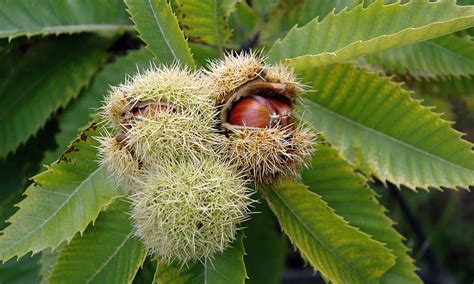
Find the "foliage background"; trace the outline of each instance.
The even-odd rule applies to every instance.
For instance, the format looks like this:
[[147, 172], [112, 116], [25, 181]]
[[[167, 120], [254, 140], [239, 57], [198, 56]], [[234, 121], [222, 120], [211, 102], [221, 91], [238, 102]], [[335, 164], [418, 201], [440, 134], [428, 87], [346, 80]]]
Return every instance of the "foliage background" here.
[[[66, 7], [56, 6], [62, 17], [59, 22], [77, 21], [83, 24], [81, 30], [70, 29], [50, 31], [44, 29], [52, 18], [45, 14], [29, 19], [36, 6], [24, 0], [24, 5], [12, 5], [10, 0], [0, 3], [0, 12], [9, 9], [10, 17], [0, 17], [0, 32], [14, 28], [18, 31], [0, 39], [0, 126], [1, 144], [0, 177], [3, 182], [0, 191], [0, 229], [7, 227], [5, 222], [16, 210], [13, 205], [23, 199], [22, 194], [31, 182], [28, 178], [44, 170], [44, 166], [53, 162], [77, 134], [77, 129], [84, 126], [91, 118], [91, 110], [99, 106], [105, 88], [123, 81], [125, 73], [135, 73], [138, 66], [145, 66], [153, 55], [142, 48], [144, 44], [134, 30], [124, 3], [120, 1], [100, 1], [88, 0], [71, 10]], [[474, 222], [471, 218], [474, 206], [474, 197], [466, 191], [437, 190], [414, 192], [407, 189], [398, 190], [390, 183], [385, 187], [380, 181], [370, 184], [381, 197], [381, 201], [388, 210], [389, 216], [398, 223], [397, 228], [407, 239], [407, 244], [424, 280], [436, 283], [467, 283], [474, 279]], [[217, 33], [209, 33], [209, 26], [196, 24], [192, 18], [182, 16], [193, 12], [193, 7], [179, 5], [187, 1], [175, 0], [173, 6], [182, 28], [191, 42], [190, 46], [198, 64], [226, 48], [243, 49], [264, 46], [269, 49], [273, 41], [282, 36], [296, 23], [304, 25], [316, 15], [306, 5], [313, 5], [312, 1], [288, 1], [282, 4], [275, 0], [243, 1], [231, 9], [225, 5], [233, 1], [223, 1], [219, 15], [223, 14]], [[435, 112], [444, 112], [443, 117], [456, 122], [453, 127], [467, 134], [466, 139], [474, 142], [474, 87], [472, 77], [472, 57], [467, 66], [447, 54], [446, 58], [434, 57], [432, 63], [411, 61], [401, 63], [414, 72], [400, 72], [399, 48], [361, 58], [357, 64], [384, 67], [389, 75], [395, 73], [394, 80], [407, 81], [407, 88], [417, 91], [416, 95], [424, 100], [423, 104], [436, 107]], [[258, 217], [250, 226], [267, 226], [268, 232], [257, 237], [271, 240], [287, 246], [286, 252], [275, 251], [274, 258], [284, 265], [283, 281], [290, 283], [322, 282], [293, 249], [288, 240], [280, 236], [277, 224], [259, 223]], [[26, 256], [17, 263], [11, 260], [0, 266], [0, 283], [31, 283], [40, 281], [41, 266], [38, 254], [32, 257]], [[316, 13], [323, 17], [329, 13], [334, 4], [338, 11], [350, 2], [354, 5], [361, 1], [333, 1], [330, 5], [320, 4]], [[134, 281], [140, 284], [153, 277], [153, 264], [148, 259]], [[415, 44], [402, 52], [416, 57], [421, 47]], [[254, 247], [243, 240], [248, 251], [272, 251], [271, 248]], [[11, 27], [11, 18], [18, 17], [25, 26]], [[472, 29], [451, 36], [474, 36]], [[444, 47], [442, 38], [427, 45]], [[273, 269], [261, 261], [257, 267], [262, 270]], [[267, 208], [263, 207], [258, 209], [270, 216]], [[167, 58], [164, 49], [157, 57]], [[22, 145], [13, 152], [16, 140]], [[473, 4], [472, 1], [457, 1], [461, 4]], [[198, 25], [204, 30], [192, 30]], [[103, 9], [94, 9], [100, 4]], [[94, 33], [74, 34], [89, 31]], [[91, 22], [95, 25], [84, 25]]]

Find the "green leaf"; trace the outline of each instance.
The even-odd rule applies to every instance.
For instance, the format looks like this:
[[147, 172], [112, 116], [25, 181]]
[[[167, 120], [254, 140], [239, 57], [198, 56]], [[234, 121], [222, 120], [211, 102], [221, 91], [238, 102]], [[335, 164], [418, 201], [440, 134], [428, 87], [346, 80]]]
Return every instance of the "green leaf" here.
[[232, 38], [232, 44], [236, 49], [246, 44], [253, 43], [255, 40], [256, 26], [259, 19], [257, 13], [245, 2], [238, 2], [236, 5], [235, 12], [230, 15], [229, 20], [229, 25], [233, 31]]
[[422, 283], [415, 272], [416, 268], [413, 264], [413, 261], [407, 253], [407, 249], [402, 242], [403, 237], [392, 227], [394, 224], [384, 213], [385, 209], [377, 201], [375, 192], [367, 186], [365, 178], [354, 172], [348, 163], [342, 159], [337, 151], [326, 144], [318, 146], [318, 152], [314, 156], [312, 162], [307, 170], [303, 171], [302, 176], [304, 181], [309, 187], [311, 191], [321, 196], [323, 200], [351, 225], [370, 235], [376, 240], [386, 244], [388, 248], [392, 250], [394, 255], [397, 257], [395, 266], [389, 269], [381, 278], [381, 283]]
[[411, 78], [404, 78], [404, 80], [410, 89], [414, 90], [419, 93], [425, 95], [444, 97], [460, 97], [458, 96], [473, 97], [474, 95], [474, 75], [469, 77], [438, 79], [418, 80]]
[[166, 63], [170, 64], [176, 62], [194, 67], [194, 62], [190, 50], [182, 32], [179, 27], [178, 22], [170, 6], [166, 0], [125, 0], [129, 12], [138, 32], [140, 33], [140, 37], [147, 45], [147, 47], [161, 63]]
[[286, 242], [284, 236], [279, 232], [278, 228], [277, 221], [266, 204], [263, 202], [257, 204], [254, 210], [255, 214], [253, 214], [251, 219], [245, 224], [246, 228], [244, 232], [246, 236], [244, 239], [244, 246], [246, 250], [246, 254], [244, 258], [248, 274], [248, 278], [247, 284], [257, 283], [273, 284], [281, 283], [281, 279], [285, 263], [286, 247]]
[[304, 258], [328, 280], [335, 283], [367, 283], [374, 282], [378, 279], [391, 267], [395, 264], [395, 258], [386, 247], [370, 238], [370, 236], [349, 225], [346, 221], [339, 216], [322, 200], [320, 196], [308, 190], [305, 186], [290, 179], [283, 179], [280, 183], [263, 189], [265, 195], [278, 219], [283, 230], [290, 238], [293, 243], [299, 250]]
[[43, 250], [39, 259], [40, 268], [41, 282], [45, 284], [48, 283], [48, 279], [49, 279], [51, 274], [52, 268], [64, 247], [65, 247], [65, 243], [63, 243], [53, 251], [50, 249]]
[[252, 3], [252, 7], [259, 13], [261, 17], [265, 17], [279, 2], [279, 0], [252, 0], [251, 3]]
[[152, 58], [151, 54], [146, 49], [142, 49], [137, 51], [131, 51], [125, 56], [118, 57], [115, 62], [107, 65], [95, 76], [90, 86], [80, 95], [78, 99], [74, 101], [67, 107], [63, 113], [58, 116], [59, 132], [56, 136], [56, 141], [58, 146], [56, 150], [47, 152], [42, 164], [49, 164], [55, 161], [58, 157], [66, 148], [73, 139], [78, 135], [79, 129], [88, 123], [95, 112], [93, 111], [99, 108], [105, 95], [111, 86], [117, 85], [123, 82], [127, 75], [132, 76], [141, 70], [148, 67]]
[[64, 106], [73, 98], [79, 95], [82, 88], [86, 86], [106, 55], [103, 51], [104, 42], [95, 37], [77, 36], [73, 37], [43, 42], [31, 48], [15, 65], [0, 91], [0, 158], [13, 151], [41, 128], [55, 111]]
[[16, 211], [14, 206], [21, 198], [21, 194], [23, 191], [23, 187], [26, 182], [26, 177], [21, 177], [18, 173], [10, 176], [21, 183], [19, 187], [13, 190], [15, 191], [2, 193], [1, 196], [2, 198], [0, 202], [0, 229], [4, 229], [6, 226], [5, 222], [8, 218], [10, 216]]
[[38, 172], [41, 164], [42, 154], [45, 150], [49, 149], [53, 146], [50, 137], [54, 131], [52, 125], [48, 124], [44, 129], [39, 132], [37, 136], [29, 140], [25, 145], [21, 146], [15, 154], [9, 156], [5, 159], [0, 159], [0, 180], [2, 181], [2, 185], [0, 188], [0, 230], [3, 230], [6, 226], [5, 220], [19, 209], [13, 206], [20, 201], [21, 201], [23, 192], [29, 184], [28, 178]]
[[247, 274], [244, 262], [244, 250], [242, 240], [242, 234], [233, 243], [233, 244], [221, 253], [217, 253], [209, 259], [205, 259], [203, 263], [197, 261], [182, 266], [176, 263], [169, 265], [158, 265], [155, 275], [153, 283], [196, 284], [221, 284], [244, 283]]
[[133, 284], [149, 284], [153, 282], [154, 275], [157, 267], [156, 260], [152, 260], [150, 256], [149, 256], [147, 257], [146, 257], [141, 269], [138, 271], [133, 281]]
[[7, 1], [0, 1], [0, 38], [8, 38], [10, 41], [14, 37], [53, 34], [104, 31], [111, 31], [122, 30], [130, 27], [130, 23], [127, 17], [122, 0], [81, 0], [80, 2], [63, 0], [23, 0]]
[[192, 0], [176, 0], [176, 11], [180, 23], [187, 38], [194, 42], [198, 42], [205, 43], [216, 46], [222, 55], [224, 45], [230, 40], [232, 35], [229, 28], [227, 21], [230, 14], [235, 8], [236, 0], [202, 0], [198, 1]]
[[453, 35], [448, 35], [439, 38], [389, 50], [382, 52], [369, 55], [366, 58], [368, 62], [373, 65], [378, 66], [389, 72], [403, 74], [407, 73], [416, 78], [438, 78], [457, 77], [474, 75], [474, 42], [468, 37], [461, 38]]
[[[2, 180], [2, 185], [0, 188], [0, 230], [2, 230], [8, 225], [4, 222], [19, 209], [13, 206], [22, 199], [22, 194], [28, 184], [28, 178], [39, 171], [43, 151], [49, 147], [51, 143], [49, 137], [53, 131], [49, 124], [47, 127], [39, 132], [37, 137], [29, 140], [25, 145], [21, 146], [14, 155], [9, 155], [7, 159], [0, 160], [0, 180]], [[39, 268], [37, 255], [33, 257], [27, 256], [19, 260], [13, 259], [3, 264], [0, 264], [0, 283], [16, 284], [31, 283], [37, 283], [39, 280]]]
[[301, 28], [294, 27], [283, 39], [276, 42], [269, 52], [269, 57], [273, 62], [282, 60], [295, 66], [322, 65], [344, 61], [356, 57], [388, 49], [419, 42], [474, 26], [474, 6], [457, 6], [454, 1], [429, 2], [425, 0], [414, 0], [404, 4], [397, 3], [384, 5], [382, 0], [377, 0], [366, 9], [361, 4], [350, 11], [343, 11], [336, 15], [332, 13], [319, 22], [317, 18]]
[[90, 225], [82, 236], [77, 234], [72, 240], [61, 252], [57, 260], [52, 269], [51, 275], [49, 279], [49, 283], [69, 283], [72, 281], [79, 283], [131, 283], [134, 277], [145, 258], [146, 252], [140, 240], [133, 235], [133, 227], [130, 221], [129, 208], [129, 202], [124, 199], [118, 199], [100, 214], [95, 223]]
[[195, 60], [199, 67], [200, 66], [206, 66], [208, 62], [208, 60], [218, 58], [219, 56], [218, 51], [213, 47], [206, 45], [198, 44], [194, 43], [190, 43], [190, 47], [192, 51]]
[[35, 253], [47, 248], [55, 248], [64, 241], [69, 241], [78, 232], [83, 232], [91, 221], [95, 220], [103, 207], [110, 203], [112, 199], [123, 194], [123, 190], [114, 185], [114, 181], [110, 181], [107, 171], [97, 165], [96, 149], [98, 142], [92, 137], [100, 135], [94, 123], [90, 128], [86, 129], [61, 157], [57, 162], [48, 167], [46, 171], [32, 178], [34, 182], [25, 192], [26, 198], [18, 204], [19, 210], [6, 221], [11, 224], [3, 231], [0, 237], [0, 260], [6, 261], [15, 256], [20, 257], [31, 251]]
[[404, 185], [410, 188], [446, 187], [453, 188], [457, 187], [464, 188], [474, 184], [474, 157], [471, 144], [461, 139], [461, 134], [450, 127], [450, 123], [441, 119], [439, 114], [434, 113], [410, 97], [410, 92], [406, 91], [398, 84], [376, 74], [348, 65], [337, 64], [318, 68], [307, 68], [302, 71], [303, 81], [318, 92], [308, 94], [307, 111], [304, 118], [315, 128], [321, 131], [331, 144], [340, 150], [346, 159], [368, 176], [374, 176], [384, 182], [389, 181], [398, 186]]
[[456, 119], [456, 115], [453, 111], [453, 107], [447, 98], [424, 95], [421, 95], [417, 93], [413, 93], [413, 98], [422, 100], [419, 102], [424, 106], [431, 108], [433, 112], [438, 113], [440, 114], [442, 119], [450, 121], [454, 121]]
[[269, 45], [279, 38], [283, 37], [290, 29], [296, 25], [301, 26], [306, 24], [318, 16], [321, 19], [328, 15], [331, 11], [339, 12], [345, 8], [349, 10], [362, 2], [361, 0], [320, 0], [316, 1], [312, 0], [288, 0], [286, 1], [280, 1], [270, 14], [266, 23], [262, 26], [261, 33], [261, 38], [265, 45]]
[[38, 256], [31, 257], [27, 256], [18, 261], [13, 259], [4, 264], [0, 264], [0, 283], [11, 284], [39, 283], [39, 273]]

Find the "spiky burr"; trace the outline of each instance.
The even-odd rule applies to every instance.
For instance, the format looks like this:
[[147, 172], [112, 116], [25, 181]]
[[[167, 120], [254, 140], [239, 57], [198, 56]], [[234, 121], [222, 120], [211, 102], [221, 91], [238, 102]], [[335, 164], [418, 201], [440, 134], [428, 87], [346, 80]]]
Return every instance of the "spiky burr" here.
[[226, 55], [224, 59], [211, 61], [205, 74], [211, 90], [211, 95], [219, 112], [220, 142], [217, 147], [218, 152], [229, 162], [238, 166], [251, 179], [258, 184], [270, 183], [281, 176], [288, 175], [297, 176], [300, 168], [306, 163], [314, 151], [316, 133], [306, 126], [296, 121], [294, 107], [298, 102], [299, 96], [304, 90], [303, 86], [299, 83], [291, 69], [279, 64], [273, 66], [265, 64], [264, 57], [260, 54], [251, 52], [239, 54], [233, 53]]

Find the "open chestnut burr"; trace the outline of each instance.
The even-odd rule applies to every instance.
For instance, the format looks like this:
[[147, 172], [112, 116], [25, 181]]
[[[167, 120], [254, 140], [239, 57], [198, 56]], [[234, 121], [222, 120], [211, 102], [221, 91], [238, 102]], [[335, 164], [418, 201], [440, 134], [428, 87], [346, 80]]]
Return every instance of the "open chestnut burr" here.
[[280, 176], [289, 175], [297, 176], [300, 167], [304, 165], [313, 152], [315, 132], [296, 121], [294, 107], [299, 95], [303, 90], [300, 84], [289, 69], [281, 65], [273, 66], [264, 66], [263, 59], [251, 53], [239, 55], [227, 55], [224, 60], [211, 63], [208, 75], [213, 86], [212, 90], [219, 113], [219, 125], [221, 136], [221, 141], [218, 146], [218, 151], [225, 159], [236, 165], [252, 180], [258, 185], [271, 183]]

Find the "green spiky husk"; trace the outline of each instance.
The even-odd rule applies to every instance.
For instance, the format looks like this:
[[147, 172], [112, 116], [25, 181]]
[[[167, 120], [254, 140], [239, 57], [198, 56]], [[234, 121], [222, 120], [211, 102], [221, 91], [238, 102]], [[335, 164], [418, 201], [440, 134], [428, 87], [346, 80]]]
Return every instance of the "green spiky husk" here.
[[208, 153], [212, 152], [211, 145], [216, 143], [216, 136], [213, 132], [214, 117], [208, 117], [206, 121], [199, 119], [197, 115], [190, 111], [184, 111], [177, 113], [162, 111], [150, 118], [142, 118], [126, 131], [126, 138], [125, 142], [129, 148], [134, 149], [135, 156], [146, 163], [157, 163], [164, 159], [193, 156], [202, 152]]
[[[124, 137], [117, 144], [115, 148], [104, 144], [101, 157], [104, 164], [108, 164], [111, 174], [118, 180], [123, 180], [128, 175], [129, 180], [139, 177], [135, 172], [129, 170], [137, 162], [142, 166], [151, 163], [158, 163], [164, 159], [191, 156], [199, 152], [212, 152], [211, 145], [215, 143], [215, 135], [212, 128], [216, 123], [216, 117], [212, 102], [206, 90], [205, 84], [200, 80], [201, 74], [174, 65], [169, 67], [163, 66], [159, 67], [153, 66], [145, 71], [127, 79], [125, 83], [111, 89], [102, 108], [102, 117], [105, 125], [112, 129], [111, 135], [119, 134]], [[134, 162], [127, 153], [118, 149], [126, 149], [133, 154]], [[116, 154], [110, 151], [116, 149]], [[124, 163], [128, 160], [130, 164]]]
[[209, 257], [214, 253], [223, 251], [235, 238], [238, 224], [247, 219], [252, 201], [249, 190], [245, 185], [245, 181], [235, 169], [214, 156], [205, 156], [179, 161], [174, 160], [164, 161], [149, 170], [145, 178], [140, 183], [141, 190], [131, 196], [132, 206], [132, 217], [136, 231], [136, 235], [141, 238], [146, 248], [162, 263], [169, 263], [175, 260], [184, 263], [190, 260], [201, 259]]
[[314, 151], [316, 135], [310, 128], [300, 127], [296, 129], [289, 128], [285, 129], [276, 128], [256, 129], [236, 128], [231, 131], [228, 136], [222, 136], [218, 151], [226, 161], [239, 167], [247, 176], [258, 184], [267, 184], [282, 176], [299, 176], [299, 170], [307, 163]]
[[118, 142], [115, 138], [105, 134], [105, 136], [97, 138], [101, 144], [98, 148], [98, 153], [100, 162], [109, 172], [114, 181], [118, 184], [126, 185], [129, 188], [133, 183], [133, 178], [140, 175], [140, 164], [138, 160], [126, 146]]
[[178, 65], [173, 65], [169, 67], [163, 66], [158, 67], [152, 66], [147, 70], [132, 77], [127, 78], [126, 82], [112, 88], [105, 100], [102, 109], [102, 116], [105, 122], [115, 127], [125, 126], [133, 123], [133, 116], [129, 112], [135, 107], [158, 102], [165, 104], [171, 109], [178, 113], [183, 112], [191, 112], [195, 116], [205, 120], [213, 115], [213, 110], [209, 103], [212, 101], [207, 91], [208, 88], [199, 72], [192, 72], [186, 68], [182, 68]]
[[224, 59], [219, 59], [209, 62], [208, 68], [205, 72], [205, 83], [209, 85], [211, 96], [217, 106], [222, 104], [232, 93], [245, 84], [259, 78], [266, 82], [273, 83], [281, 83], [287, 85], [287, 92], [285, 95], [291, 98], [295, 98], [303, 90], [303, 86], [299, 82], [294, 75], [293, 71], [287, 66], [280, 64], [272, 66], [266, 65], [264, 61], [266, 59], [261, 53], [252, 52], [240, 54], [232, 53], [227, 54]]
[[130, 111], [132, 106], [125, 96], [122, 90], [118, 87], [112, 87], [108, 94], [105, 98], [103, 103], [101, 115], [105, 124], [113, 128], [121, 128], [123, 124], [127, 123], [132, 117]]
[[254, 53], [238, 54], [230, 53], [225, 56], [224, 60], [218, 59], [209, 62], [207, 72], [206, 70], [204, 79], [211, 89], [212, 98], [217, 105], [221, 104], [225, 99], [227, 95], [240, 86], [251, 80], [258, 78], [262, 72], [264, 57], [260, 54]]

